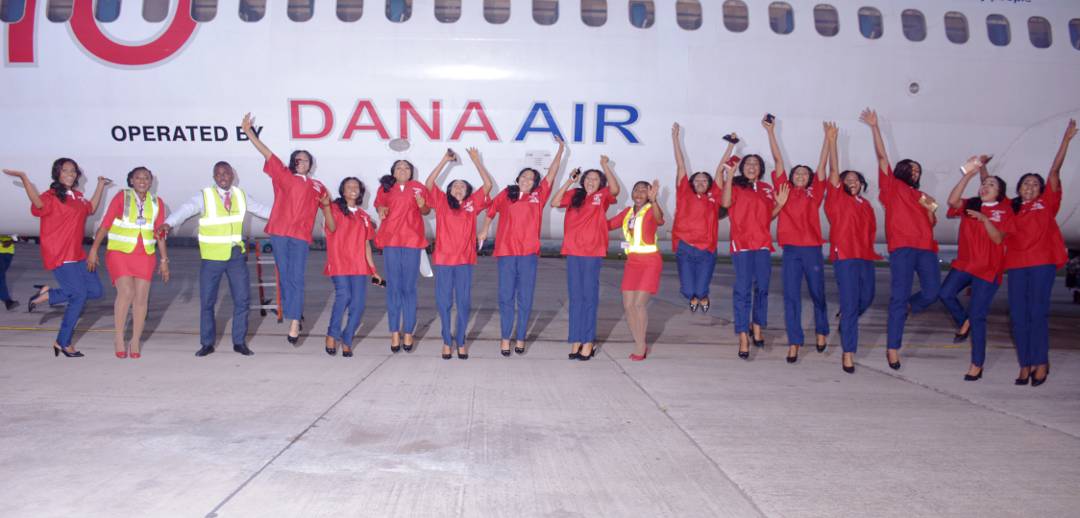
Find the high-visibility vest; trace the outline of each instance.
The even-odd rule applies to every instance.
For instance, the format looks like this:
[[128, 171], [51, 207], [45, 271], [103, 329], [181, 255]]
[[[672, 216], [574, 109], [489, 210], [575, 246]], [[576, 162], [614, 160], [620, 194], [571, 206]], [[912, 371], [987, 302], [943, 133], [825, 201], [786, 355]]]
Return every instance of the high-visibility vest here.
[[247, 211], [246, 204], [246, 196], [242, 190], [234, 186], [230, 188], [230, 210], [226, 210], [223, 199], [217, 188], [213, 187], [204, 188], [202, 192], [204, 209], [202, 215], [199, 219], [198, 238], [201, 258], [206, 260], [225, 261], [229, 260], [234, 246], [239, 245], [242, 253], [246, 251], [243, 241], [243, 222]]
[[121, 216], [114, 219], [108, 233], [108, 240], [107, 249], [125, 253], [133, 252], [140, 236], [142, 237], [144, 249], [147, 254], [154, 254], [156, 249], [156, 241], [153, 230], [157, 206], [156, 198], [150, 193], [146, 194], [143, 207], [142, 220], [140, 224], [137, 199], [137, 195], [133, 189], [125, 189], [123, 209]]
[[[652, 207], [651, 203], [646, 203], [635, 215], [633, 209], [629, 210], [623, 220], [622, 225], [623, 234], [626, 241], [629, 245], [625, 250], [627, 254], [637, 254], [654, 253], [658, 251], [658, 247], [654, 244], [643, 243], [643, 224], [644, 218]], [[631, 220], [636, 220], [633, 229], [629, 229]]]
[[14, 241], [11, 236], [5, 235], [0, 237], [0, 254], [14, 254], [15, 248]]

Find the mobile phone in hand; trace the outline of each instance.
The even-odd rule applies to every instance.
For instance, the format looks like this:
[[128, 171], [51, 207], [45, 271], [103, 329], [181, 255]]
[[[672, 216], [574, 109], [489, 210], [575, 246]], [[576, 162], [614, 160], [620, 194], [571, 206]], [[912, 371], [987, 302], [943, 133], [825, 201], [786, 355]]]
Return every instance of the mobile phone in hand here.
[[740, 142], [740, 139], [739, 139], [732, 134], [727, 134], [722, 137], [723, 139], [724, 140], [732, 144], [736, 144]]
[[767, 113], [764, 118], [765, 122], [770, 123], [770, 124], [774, 122], [775, 118], [771, 113]]
[[386, 280], [383, 278], [377, 278], [373, 276], [371, 278], [371, 283], [374, 285], [381, 287], [385, 287], [386, 285]]

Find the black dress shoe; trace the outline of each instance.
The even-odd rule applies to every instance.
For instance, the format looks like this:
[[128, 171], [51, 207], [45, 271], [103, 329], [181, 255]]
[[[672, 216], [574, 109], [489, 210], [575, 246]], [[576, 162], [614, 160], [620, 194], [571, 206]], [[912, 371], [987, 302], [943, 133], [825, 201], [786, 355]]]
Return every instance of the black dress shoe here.
[[1033, 373], [1031, 377], [1031, 382], [1030, 382], [1032, 387], [1036, 387], [1041, 385], [1045, 383], [1048, 379], [1048, 375], [1041, 379], [1036, 378]]
[[738, 356], [740, 359], [747, 360], [749, 359], [750, 353], [749, 351], [738, 351]]
[[288, 336], [287, 334], [287, 342], [295, 346], [297, 345], [299, 338], [299, 336]]
[[1029, 383], [1030, 375], [1027, 377], [1018, 378], [1014, 380], [1014, 384], [1019, 386], [1022, 385], [1026, 385]]
[[893, 362], [889, 361], [887, 356], [887, 362], [889, 367], [894, 370], [899, 370], [901, 367], [901, 362], [899, 361]]
[[450, 352], [446, 352], [441, 354], [442, 359], [447, 360], [448, 360], [452, 359], [453, 355], [452, 351]]
[[698, 308], [698, 304], [696, 303], [689, 303], [689, 308], [691, 312], [696, 312]]
[[390, 348], [391, 352], [396, 354], [397, 353], [401, 350], [401, 346], [399, 345], [393, 345], [391, 342]]
[[852, 374], [856, 371], [854, 365], [850, 366], [843, 366], [842, 364], [842, 368], [845, 373]]
[[578, 360], [581, 361], [587, 361], [591, 359], [596, 354], [596, 350], [595, 345], [591, 352], [587, 355], [580, 353], [579, 354]]
[[796, 363], [798, 359], [798, 355], [797, 352], [795, 356], [787, 356], [786, 359], [787, 363], [792, 364]]
[[249, 356], [254, 355], [254, 352], [249, 349], [245, 344], [234, 344], [233, 347], [234, 352], [238, 353], [245, 356]]
[[415, 342], [411, 344], [404, 344], [402, 345], [402, 349], [407, 353], [411, 353], [415, 348]]
[[324, 346], [324, 349], [327, 354], [331, 356], [336, 356], [337, 350], [336, 346], [332, 348], [330, 347]]
[[514, 347], [514, 352], [519, 355], [520, 355], [524, 354], [526, 350], [524, 346], [520, 346], [522, 347]]
[[976, 375], [971, 375], [966, 373], [964, 376], [964, 380], [967, 381], [976, 381], [982, 378], [983, 372], [983, 371], [980, 367], [979, 373]]
[[5, 300], [4, 303], [6, 310], [10, 311], [11, 310], [19, 306], [20, 304], [19, 302], [12, 300]]
[[760, 348], [764, 348], [765, 344], [765, 343], [764, 339], [754, 339], [753, 342], [756, 347]]
[[816, 351], [820, 353], [824, 353], [826, 350], [828, 346], [827, 342], [826, 344], [824, 344], [816, 345]]
[[511, 355], [511, 350], [509, 349], [501, 349], [500, 347], [500, 352], [502, 356], [506, 357], [510, 357]]
[[202, 346], [194, 355], [198, 357], [203, 357], [213, 353], [215, 350], [214, 346], [210, 345], [211, 346]]
[[969, 330], [964, 333], [954, 333], [953, 343], [960, 343], [968, 339], [971, 330], [969, 325]]
[[464, 360], [468, 360], [469, 355], [467, 352], [463, 352], [463, 348], [461, 347], [457, 347], [456, 350], [458, 359]]
[[705, 302], [707, 303], [700, 304], [700, 307], [704, 314], [708, 312], [710, 307], [710, 302]]

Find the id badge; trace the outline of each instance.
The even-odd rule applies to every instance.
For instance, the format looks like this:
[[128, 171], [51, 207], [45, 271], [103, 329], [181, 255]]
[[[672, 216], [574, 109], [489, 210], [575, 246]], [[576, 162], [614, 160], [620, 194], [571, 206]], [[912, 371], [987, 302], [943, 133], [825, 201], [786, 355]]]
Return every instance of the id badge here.
[[140, 217], [140, 218], [137, 219], [137, 224], [140, 226], [146, 225], [147, 221], [145, 218]]
[[625, 250], [630, 248], [631, 244], [627, 242], [622, 242], [621, 244], [620, 242], [620, 247]]

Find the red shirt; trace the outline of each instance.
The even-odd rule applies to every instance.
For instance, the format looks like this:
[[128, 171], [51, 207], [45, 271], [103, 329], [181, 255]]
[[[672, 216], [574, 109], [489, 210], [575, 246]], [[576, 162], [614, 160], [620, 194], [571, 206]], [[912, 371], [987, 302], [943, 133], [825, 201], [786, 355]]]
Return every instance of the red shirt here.
[[731, 253], [765, 249], [773, 251], [772, 238], [770, 230], [772, 215], [772, 211], [776, 204], [773, 188], [766, 183], [758, 181], [754, 184], [754, 188], [743, 188], [736, 186], [732, 187], [732, 203], [729, 209], [729, 218], [731, 226]]
[[851, 259], [876, 260], [881, 258], [874, 250], [874, 244], [876, 237], [876, 216], [870, 201], [861, 196], [853, 196], [844, 191], [843, 183], [837, 186], [832, 185], [831, 182], [826, 182], [827, 190], [825, 205], [825, 212], [830, 224], [830, 260], [834, 261]]
[[1043, 194], [1031, 201], [1022, 204], [1019, 212], [1014, 216], [1015, 231], [1006, 236], [1006, 248], [1005, 269], [1012, 269], [1051, 264], [1059, 268], [1067, 262], [1068, 258], [1060, 228], [1055, 219], [1061, 205], [1062, 191], [1052, 191], [1048, 186]]
[[558, 206], [566, 209], [564, 220], [563, 242], [561, 253], [566, 256], [597, 257], [606, 257], [609, 240], [606, 212], [610, 205], [616, 201], [615, 196], [611, 195], [610, 190], [605, 186], [590, 194], [586, 194], [585, 199], [580, 207], [576, 208], [571, 206], [572, 198], [577, 189], [569, 189], [564, 195]]
[[387, 192], [379, 185], [374, 203], [375, 208], [387, 207], [388, 211], [385, 219], [381, 222], [375, 238], [375, 245], [380, 248], [392, 247], [415, 248], [426, 248], [428, 244], [425, 234], [424, 220], [416, 200], [417, 195], [424, 197], [428, 202], [428, 193], [426, 188], [423, 184], [416, 181], [409, 181], [404, 184], [397, 183]]
[[436, 238], [433, 264], [447, 266], [477, 264], [477, 241], [476, 222], [478, 215], [491, 204], [488, 194], [482, 189], [474, 190], [471, 195], [459, 204], [459, 210], [451, 208], [444, 191], [435, 185], [429, 197], [436, 214]]
[[375, 227], [371, 219], [363, 209], [358, 209], [347, 216], [341, 209], [337, 203], [331, 203], [331, 211], [336, 227], [334, 231], [324, 226], [326, 236], [327, 256], [323, 274], [329, 276], [371, 275], [373, 271], [367, 260], [367, 253], [366, 242], [372, 239], [375, 232]]
[[294, 174], [284, 165], [276, 155], [272, 155], [264, 164], [264, 170], [271, 178], [274, 194], [274, 199], [269, 219], [264, 230], [267, 234], [294, 238], [311, 242], [314, 223], [320, 204], [320, 200], [326, 191], [325, 185], [304, 175]]
[[[658, 226], [653, 212], [654, 208], [649, 210], [642, 219], [644, 221], [638, 221], [637, 218], [631, 221], [629, 229], [632, 234], [635, 225], [642, 224], [642, 240], [643, 244], [656, 244], [656, 237]], [[628, 212], [633, 210], [633, 206], [629, 206], [607, 221], [607, 228], [611, 230], [622, 230], [622, 224]]]
[[[115, 219], [124, 217], [123, 211], [124, 207], [125, 190], [122, 190], [111, 199], [102, 221], [101, 226], [107, 230], [111, 229]], [[158, 205], [155, 209], [155, 218], [153, 224], [155, 231], [161, 227], [165, 219], [165, 213], [163, 201], [160, 197], [155, 197]], [[132, 254], [145, 255], [145, 251], [142, 234], [140, 232], [137, 237], [137, 242]]]
[[788, 179], [786, 173], [782, 171], [778, 173], [775, 170], [772, 174], [773, 185], [778, 190], [782, 184], [788, 183], [790, 187], [788, 200], [782, 209], [778, 217], [777, 232], [777, 241], [781, 247], [786, 245], [812, 247], [820, 247], [824, 242], [822, 234], [819, 211], [825, 198], [825, 181], [816, 174], [812, 174], [810, 184], [805, 188], [796, 188]]
[[494, 252], [494, 256], [520, 256], [537, 254], [540, 249], [540, 228], [542, 220], [542, 211], [551, 194], [551, 184], [544, 178], [536, 191], [529, 193], [522, 193], [516, 203], [510, 200], [505, 189], [496, 196], [488, 208], [487, 214], [489, 218], [496, 214], [500, 215]]
[[890, 166], [887, 172], [879, 169], [879, 199], [885, 211], [885, 229], [889, 253], [901, 248], [914, 248], [938, 253], [938, 245], [933, 235], [933, 226], [927, 211], [918, 201], [925, 194], [895, 177]]
[[[976, 219], [967, 215], [965, 207], [958, 209], [950, 207], [947, 213], [947, 218], [962, 218], [958, 236], [958, 256], [951, 264], [952, 268], [965, 272], [985, 281], [995, 283], [1000, 282], [1004, 267], [1005, 245], [993, 243], [983, 223]], [[1014, 231], [1013, 210], [1006, 202], [988, 204], [984, 202], [979, 210], [988, 217], [996, 228], [1007, 235]]]
[[721, 188], [715, 183], [704, 194], [699, 194], [694, 191], [687, 175], [677, 184], [675, 217], [672, 232], [672, 250], [677, 250], [679, 242], [683, 241], [695, 248], [715, 253], [718, 240], [718, 232], [719, 210], [721, 206]]
[[91, 203], [78, 191], [70, 191], [64, 203], [58, 199], [54, 191], [51, 189], [40, 195], [43, 206], [39, 209], [31, 204], [31, 214], [40, 218], [40, 250], [45, 270], [54, 270], [67, 262], [85, 261], [86, 255], [82, 245], [85, 232], [85, 222], [91, 211]]

